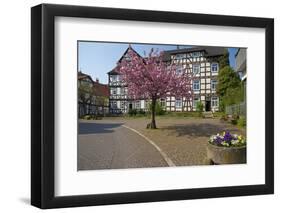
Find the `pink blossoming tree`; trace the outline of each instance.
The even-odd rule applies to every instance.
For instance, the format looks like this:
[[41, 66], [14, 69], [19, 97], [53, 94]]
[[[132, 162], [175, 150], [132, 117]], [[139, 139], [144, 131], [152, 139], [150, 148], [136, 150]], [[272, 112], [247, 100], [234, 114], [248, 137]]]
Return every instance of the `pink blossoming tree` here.
[[147, 126], [152, 129], [156, 129], [155, 113], [156, 103], [158, 99], [168, 97], [166, 96], [172, 97], [181, 98], [185, 97], [188, 101], [192, 95], [192, 78], [191, 74], [181, 67], [179, 70], [179, 65], [174, 63], [165, 61], [163, 52], [159, 52], [152, 49], [147, 57], [142, 58], [135, 52], [129, 47], [128, 53], [128, 57], [124, 60], [120, 61], [118, 65], [119, 72], [122, 76], [123, 81], [127, 84], [128, 88], [128, 94], [131, 98], [136, 99], [143, 99], [151, 101], [151, 123]]

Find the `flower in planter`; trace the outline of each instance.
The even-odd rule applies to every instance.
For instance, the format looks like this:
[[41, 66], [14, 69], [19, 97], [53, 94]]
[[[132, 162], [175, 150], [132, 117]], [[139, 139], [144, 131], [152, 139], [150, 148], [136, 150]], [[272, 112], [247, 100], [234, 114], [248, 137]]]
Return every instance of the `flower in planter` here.
[[223, 134], [212, 135], [209, 140], [209, 143], [214, 145], [226, 147], [237, 147], [246, 145], [246, 139], [242, 135], [232, 134], [229, 132], [223, 132]]

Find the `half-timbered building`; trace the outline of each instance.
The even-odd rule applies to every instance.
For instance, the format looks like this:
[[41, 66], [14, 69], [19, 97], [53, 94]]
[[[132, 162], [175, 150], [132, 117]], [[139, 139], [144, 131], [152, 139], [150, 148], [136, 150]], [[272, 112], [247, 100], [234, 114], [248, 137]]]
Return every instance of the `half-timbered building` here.
[[[198, 102], [202, 103], [204, 107], [204, 111], [219, 111], [219, 98], [216, 93], [217, 77], [219, 70], [219, 65], [218, 61], [220, 56], [224, 55], [225, 48], [217, 47], [195, 47], [191, 48], [185, 48], [166, 51], [164, 53], [164, 60], [168, 63], [166, 64], [173, 63], [177, 65], [177, 72], [189, 72], [193, 75], [192, 82], [193, 95], [191, 99], [188, 99], [184, 97], [171, 97], [167, 96], [160, 99], [159, 101], [162, 107], [167, 111], [179, 112], [186, 111], [196, 111], [196, 107]], [[127, 113], [131, 109], [138, 109], [147, 110], [148, 104], [148, 100], [134, 100], [129, 98], [127, 87], [122, 80], [122, 76], [118, 72], [117, 67], [108, 72], [108, 76], [110, 92], [109, 102], [110, 108], [110, 112], [114, 114], [117, 113]], [[118, 62], [122, 60], [129, 60], [128, 51], [130, 49], [135, 52], [136, 52], [129, 44], [129, 46]], [[137, 53], [140, 58], [141, 56]]]
[[[108, 73], [108, 82], [110, 94], [109, 99], [109, 106], [110, 113], [115, 114], [117, 114], [128, 113], [130, 109], [146, 110], [147, 108], [147, 101], [145, 100], [135, 100], [129, 97], [128, 93], [128, 89], [126, 85], [122, 79], [122, 75], [119, 75], [117, 65], [114, 69], [109, 72]], [[130, 45], [118, 61], [117, 63], [121, 62], [123, 60], [130, 60], [129, 58], [128, 51], [130, 50], [134, 51], [137, 55], [137, 56], [141, 57]]]
[[99, 83], [99, 81], [97, 78], [95, 82], [91, 77], [91, 76], [86, 74], [79, 71], [78, 74], [78, 113], [79, 117], [86, 115], [103, 115], [103, 116], [109, 113], [109, 90], [108, 85]]

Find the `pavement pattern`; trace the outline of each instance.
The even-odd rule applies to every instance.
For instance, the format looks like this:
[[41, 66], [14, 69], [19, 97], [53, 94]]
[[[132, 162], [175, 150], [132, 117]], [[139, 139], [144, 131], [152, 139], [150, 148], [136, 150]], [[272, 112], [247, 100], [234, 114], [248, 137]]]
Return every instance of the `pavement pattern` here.
[[230, 124], [223, 122], [218, 119], [184, 118], [159, 118], [156, 119], [158, 129], [154, 130], [145, 128], [147, 123], [151, 120], [147, 118], [107, 118], [97, 121], [80, 121], [79, 127], [78, 148], [78, 170], [107, 169], [136, 168], [161, 167], [168, 165], [158, 150], [142, 137], [133, 131], [123, 126], [127, 126], [135, 130], [151, 140], [156, 146], [160, 148], [171, 161], [177, 166], [187, 166], [210, 165], [206, 155], [206, 148], [207, 142], [210, 136], [219, 132], [226, 131], [239, 134], [246, 135], [245, 130], [236, 127]]
[[120, 122], [105, 121], [101, 120], [102, 121], [86, 122], [79, 122], [78, 151], [78, 170], [114, 169], [131, 168], [138, 168], [161, 167], [168, 166], [166, 162], [156, 148], [149, 143], [142, 137], [129, 129], [122, 126], [124, 124]]
[[229, 131], [232, 133], [241, 134], [246, 136], [245, 130], [237, 128], [237, 127], [228, 123], [221, 121], [217, 118], [204, 119], [202, 118], [171, 118], [159, 117], [156, 119], [157, 129], [146, 129], [145, 126], [150, 120], [146, 118], [124, 119], [127, 125], [137, 130], [149, 138], [166, 153], [176, 166], [188, 166], [209, 165], [210, 163], [209, 159], [207, 159], [207, 155], [206, 146], [210, 136], [225, 131]]

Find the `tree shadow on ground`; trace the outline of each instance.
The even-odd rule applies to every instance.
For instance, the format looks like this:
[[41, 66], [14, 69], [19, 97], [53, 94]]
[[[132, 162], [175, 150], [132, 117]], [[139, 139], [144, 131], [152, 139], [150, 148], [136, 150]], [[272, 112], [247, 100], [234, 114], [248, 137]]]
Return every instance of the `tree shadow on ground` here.
[[114, 132], [114, 129], [119, 127], [123, 125], [123, 123], [79, 123], [79, 126], [78, 130], [79, 134], [101, 134], [110, 133]]
[[201, 123], [202, 124], [178, 124], [171, 126], [162, 127], [161, 129], [165, 130], [169, 130], [178, 135], [176, 135], [177, 137], [184, 136], [188, 136], [205, 137], [209, 137], [218, 133], [220, 133], [224, 131], [228, 131], [232, 133], [240, 133], [239, 129], [235, 127], [228, 126], [224, 126], [219, 124]]

